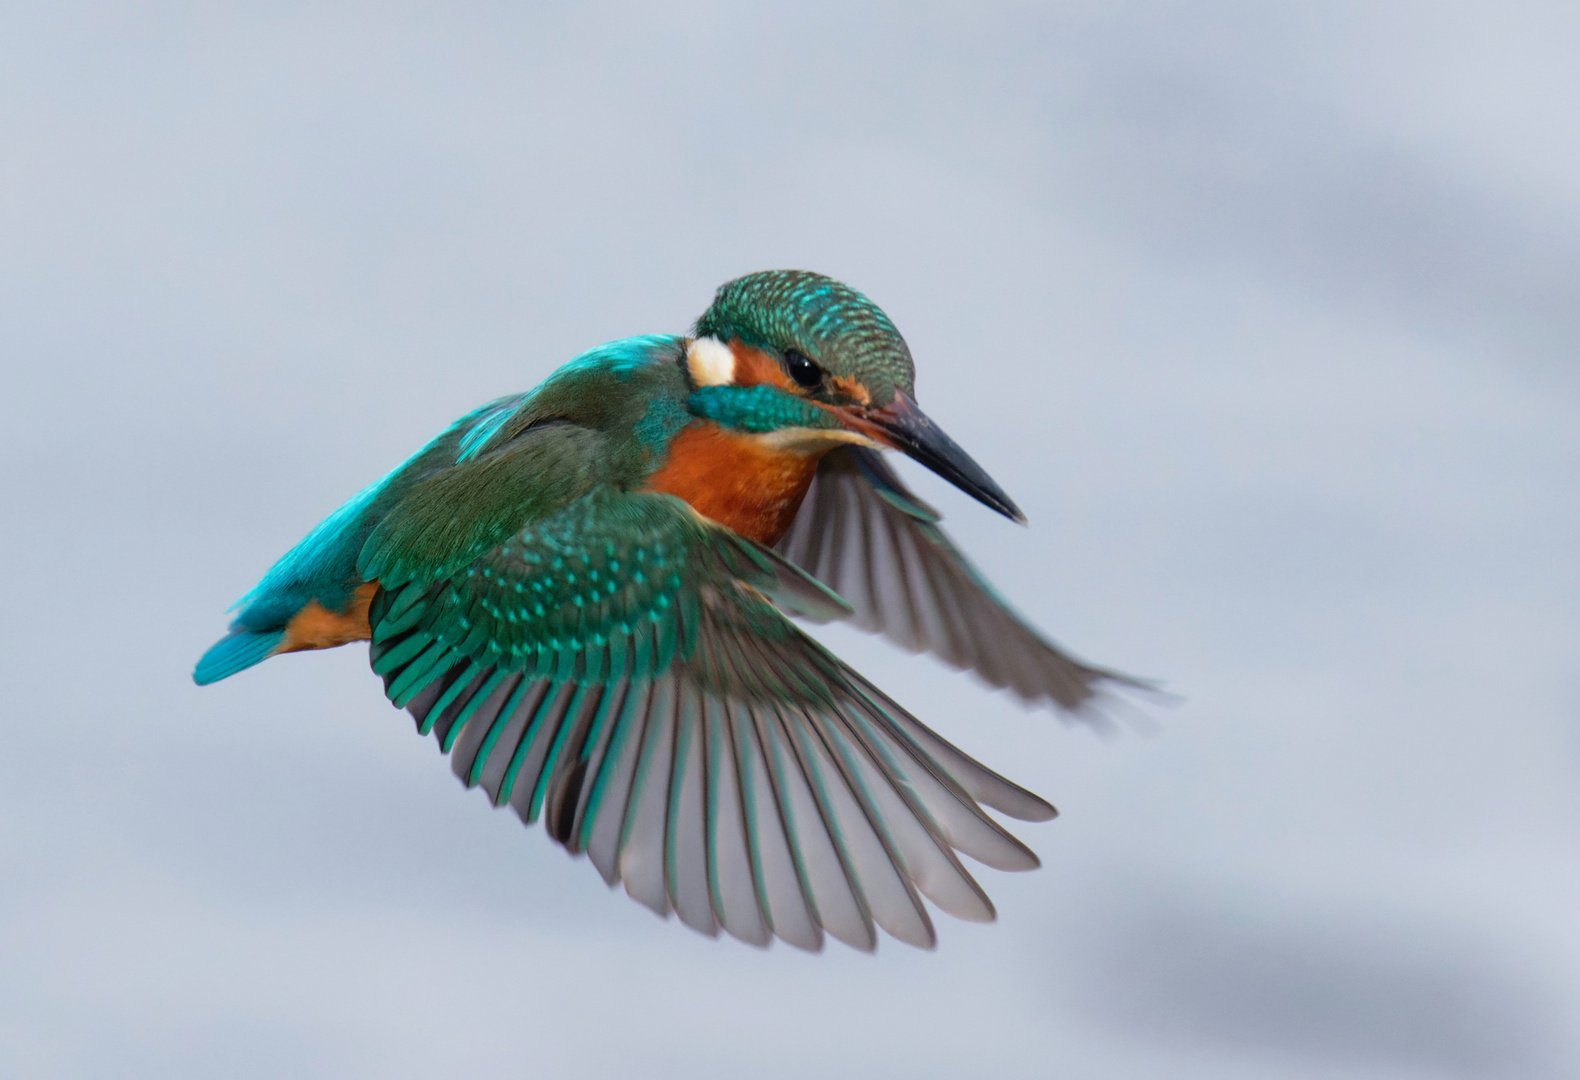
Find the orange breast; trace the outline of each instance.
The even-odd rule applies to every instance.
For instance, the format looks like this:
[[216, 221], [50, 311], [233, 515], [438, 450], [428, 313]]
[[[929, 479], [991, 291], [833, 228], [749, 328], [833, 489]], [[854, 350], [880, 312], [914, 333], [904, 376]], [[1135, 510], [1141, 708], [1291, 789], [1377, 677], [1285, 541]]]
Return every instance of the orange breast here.
[[751, 435], [732, 431], [706, 421], [694, 421], [681, 431], [672, 444], [666, 464], [648, 480], [647, 490], [661, 491], [684, 499], [700, 514], [754, 540], [771, 546], [787, 531], [814, 476], [821, 454], [769, 449]]

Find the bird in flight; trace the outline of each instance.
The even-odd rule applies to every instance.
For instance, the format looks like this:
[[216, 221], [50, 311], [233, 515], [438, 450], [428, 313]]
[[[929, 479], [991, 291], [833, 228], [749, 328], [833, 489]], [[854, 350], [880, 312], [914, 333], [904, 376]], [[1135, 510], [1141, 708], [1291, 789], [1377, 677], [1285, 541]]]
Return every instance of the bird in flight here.
[[1140, 684], [1066, 655], [1013, 612], [940, 529], [936, 512], [911, 493], [883, 460], [882, 450], [898, 449], [1009, 519], [1025, 521], [1010, 497], [915, 404], [913, 357], [891, 320], [860, 292], [815, 272], [768, 270], [725, 283], [689, 335], [642, 336], [605, 344], [567, 363], [533, 390], [496, 400], [462, 417], [387, 476], [358, 493], [293, 547], [237, 605], [231, 631], [198, 661], [194, 681], [212, 684], [277, 654], [366, 641], [389, 700], [435, 737], [461, 781], [533, 823], [642, 903], [701, 932], [767, 945], [773, 937], [815, 951], [827, 934], [860, 950], [876, 947], [875, 926], [910, 944], [931, 948], [936, 935], [923, 898], [963, 920], [992, 921], [994, 908], [957, 853], [1004, 871], [1036, 868], [1037, 857], [982, 809], [1033, 822], [1054, 817], [1054, 807], [963, 754], [787, 618], [847, 620], [1040, 702], [1075, 712], [1107, 686]]

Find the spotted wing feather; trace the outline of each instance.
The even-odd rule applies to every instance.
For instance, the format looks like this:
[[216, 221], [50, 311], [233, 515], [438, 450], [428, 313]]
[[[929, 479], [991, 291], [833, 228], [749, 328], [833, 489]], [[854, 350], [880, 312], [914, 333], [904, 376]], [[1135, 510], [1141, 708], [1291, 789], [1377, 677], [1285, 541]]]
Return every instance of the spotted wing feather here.
[[417, 573], [386, 583], [371, 605], [372, 663], [393, 703], [409, 709], [421, 732], [435, 735], [457, 775], [530, 823], [542, 818], [552, 837], [651, 908], [712, 936], [720, 930], [760, 945], [776, 936], [802, 948], [819, 949], [825, 932], [860, 949], [874, 948], [876, 926], [909, 943], [929, 947], [936, 937], [922, 896], [963, 919], [991, 920], [992, 904], [958, 859], [957, 851], [1004, 870], [1032, 868], [1036, 857], [983, 812], [980, 803], [1032, 821], [1053, 816], [1052, 807], [955, 750], [794, 626], [773, 602], [825, 619], [848, 612], [837, 596], [770, 551], [707, 522], [673, 497], [599, 488], [561, 511], [520, 529], [458, 572], [434, 581]]

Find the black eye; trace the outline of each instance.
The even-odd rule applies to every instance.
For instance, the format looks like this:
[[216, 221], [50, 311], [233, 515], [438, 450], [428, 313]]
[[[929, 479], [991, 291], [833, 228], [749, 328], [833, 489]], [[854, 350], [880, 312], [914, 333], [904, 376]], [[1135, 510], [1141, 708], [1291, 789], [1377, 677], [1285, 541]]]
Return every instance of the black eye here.
[[792, 350], [787, 350], [784, 355], [789, 373], [796, 383], [805, 388], [814, 388], [822, 381], [823, 375], [822, 369], [814, 362], [799, 352]]

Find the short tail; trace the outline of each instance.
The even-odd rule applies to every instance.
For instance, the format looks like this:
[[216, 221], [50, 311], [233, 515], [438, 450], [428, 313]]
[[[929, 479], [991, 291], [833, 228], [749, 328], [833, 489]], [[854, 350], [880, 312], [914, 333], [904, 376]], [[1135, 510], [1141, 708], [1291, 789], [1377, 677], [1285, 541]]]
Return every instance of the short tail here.
[[284, 628], [261, 631], [250, 631], [239, 627], [208, 649], [197, 663], [193, 676], [197, 685], [207, 685], [228, 677], [257, 664], [268, 657], [282, 641], [286, 632]]

